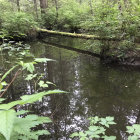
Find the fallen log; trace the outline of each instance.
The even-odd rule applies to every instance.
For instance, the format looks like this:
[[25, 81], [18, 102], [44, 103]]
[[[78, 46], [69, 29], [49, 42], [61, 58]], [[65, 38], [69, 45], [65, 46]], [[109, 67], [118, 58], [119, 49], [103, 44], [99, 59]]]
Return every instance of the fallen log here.
[[97, 36], [93, 35], [81, 34], [73, 33], [63, 32], [55, 31], [44, 29], [38, 29], [38, 32], [41, 33], [45, 33], [49, 35], [57, 35], [71, 37], [76, 38], [89, 39], [96, 40], [100, 40], [115, 41], [122, 41], [120, 39], [116, 38], [102, 37]]

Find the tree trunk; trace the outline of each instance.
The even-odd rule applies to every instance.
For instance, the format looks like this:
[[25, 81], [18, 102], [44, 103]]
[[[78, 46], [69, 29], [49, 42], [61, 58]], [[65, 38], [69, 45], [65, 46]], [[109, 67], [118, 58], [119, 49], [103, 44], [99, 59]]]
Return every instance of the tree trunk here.
[[18, 12], [20, 12], [20, 0], [17, 0], [17, 4]]
[[93, 9], [92, 4], [92, 0], [89, 0], [89, 4], [91, 13], [93, 16]]
[[56, 12], [56, 17], [55, 24], [57, 24], [58, 16], [58, 1], [56, 0], [54, 0], [55, 4]]
[[38, 13], [37, 10], [38, 12], [37, 7], [37, 0], [34, 0], [34, 9], [37, 20], [38, 18]]
[[46, 12], [47, 4], [46, 0], [40, 0], [40, 2], [41, 14], [45, 14]]

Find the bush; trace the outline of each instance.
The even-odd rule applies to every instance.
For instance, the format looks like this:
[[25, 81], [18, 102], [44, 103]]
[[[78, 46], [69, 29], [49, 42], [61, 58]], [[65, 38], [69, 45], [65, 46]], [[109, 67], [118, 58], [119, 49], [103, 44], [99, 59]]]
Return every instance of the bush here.
[[8, 33], [10, 35], [19, 34], [17, 35], [27, 34], [31, 31], [29, 30], [35, 29], [37, 26], [38, 25], [37, 22], [36, 23], [32, 15], [29, 15], [25, 13], [21, 12], [16, 12], [14, 13], [5, 13], [5, 15], [3, 19], [2, 27], [3, 31]]
[[[58, 22], [55, 22], [55, 27], [56, 27], [60, 30], [68, 31], [72, 32], [76, 32], [80, 27], [81, 29], [80, 24], [81, 20], [83, 20], [83, 16], [85, 18], [86, 16], [85, 15], [88, 13], [89, 9], [88, 5], [89, 4], [85, 3], [80, 4], [74, 0], [69, 0], [67, 1], [62, 1], [60, 6], [59, 4], [58, 14], [58, 17], [56, 16], [56, 21]], [[56, 13], [54, 14], [56, 15]]]

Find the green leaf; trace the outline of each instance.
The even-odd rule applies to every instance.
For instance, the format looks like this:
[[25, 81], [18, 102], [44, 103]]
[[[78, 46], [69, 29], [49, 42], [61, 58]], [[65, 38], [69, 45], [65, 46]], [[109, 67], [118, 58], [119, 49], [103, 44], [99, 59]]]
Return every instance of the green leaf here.
[[4, 109], [7, 110], [17, 105], [21, 105], [29, 103], [32, 103], [37, 101], [41, 99], [42, 99], [43, 96], [51, 94], [60, 93], [67, 93], [67, 92], [59, 90], [49, 90], [51, 91], [42, 92], [31, 95], [25, 95], [21, 97], [21, 100], [14, 101], [7, 104], [4, 104], [0, 105], [0, 109]]
[[91, 117], [87, 120], [90, 120], [90, 124], [92, 125], [98, 123], [100, 120], [101, 119], [97, 116], [93, 117]]
[[44, 135], [50, 135], [50, 132], [46, 130], [40, 130], [32, 132], [32, 134], [37, 136]]
[[59, 90], [53, 90], [49, 91], [45, 92], [46, 91], [35, 94], [31, 95], [25, 95], [21, 97], [22, 101], [22, 103], [20, 103], [21, 105], [29, 103], [32, 103], [37, 101], [41, 99], [42, 99], [43, 96], [51, 94], [60, 93], [66, 93], [66, 92]]
[[3, 75], [0, 81], [3, 81], [9, 73], [15, 69], [18, 65], [14, 66]]
[[0, 109], [4, 109], [7, 110], [17, 105], [21, 105], [29, 103], [32, 103], [37, 101], [41, 99], [42, 99], [43, 96], [51, 94], [60, 93], [67, 93], [67, 92], [59, 90], [49, 90], [51, 91], [46, 91], [30, 95], [25, 95], [21, 97], [21, 100], [14, 101], [7, 104], [4, 104], [0, 105]]
[[5, 99], [4, 98], [0, 98], [0, 103], [4, 101]]
[[5, 86], [8, 85], [5, 81], [0, 83], [3, 85], [1, 86]]
[[47, 135], [51, 134], [46, 130], [32, 131], [31, 128], [33, 128], [37, 126], [38, 125], [46, 123], [50, 123], [51, 122], [50, 118], [46, 117], [40, 117], [36, 115], [28, 115], [24, 118], [19, 118], [17, 117], [15, 122], [14, 123], [14, 127], [12, 133], [12, 140], [15, 140], [16, 137], [16, 140], [21, 139], [27, 140], [31, 139], [38, 140], [38, 136], [41, 135], [45, 134]]
[[94, 132], [95, 131], [100, 127], [98, 126], [91, 126], [90, 125], [89, 130]]
[[17, 105], [23, 102], [20, 100], [16, 100], [18, 101], [14, 101], [7, 104], [2, 104], [0, 105], [0, 109], [8, 110]]
[[129, 134], [134, 133], [134, 128], [131, 126], [127, 126], [126, 129], [127, 127], [127, 131]]
[[24, 110], [19, 110], [21, 111], [16, 112], [17, 117], [18, 115], [22, 115], [26, 113], [27, 113], [31, 112], [27, 110], [28, 111]]
[[45, 82], [48, 84], [50, 84], [56, 86], [54, 83], [47, 81]]
[[38, 83], [40, 87], [48, 87], [48, 84], [45, 84], [44, 81], [41, 81]]
[[129, 135], [128, 140], [139, 140], [139, 137], [134, 135], [135, 136], [130, 136]]
[[88, 136], [87, 135], [87, 134], [83, 132], [79, 132], [79, 136], [84, 137]]
[[3, 86], [1, 82], [0, 85], [0, 92], [3, 88]]
[[93, 134], [89, 137], [92, 138], [100, 138], [100, 136], [96, 134]]
[[35, 62], [31, 62], [25, 63], [22, 61], [20, 61], [19, 64], [20, 65], [23, 67], [23, 71], [24, 69], [28, 69], [26, 70], [29, 71], [31, 73], [33, 73], [35, 69], [34, 66]]
[[46, 58], [35, 58], [35, 60], [33, 61], [40, 62], [45, 62], [50, 61], [54, 61], [54, 60]]
[[87, 140], [87, 138], [85, 137], [81, 137], [80, 140]]
[[31, 80], [37, 76], [37, 74], [28, 74], [26, 78], [24, 79], [28, 81]]
[[1, 127], [0, 128], [0, 133], [7, 139], [5, 140], [10, 140], [11, 135], [13, 127], [15, 116], [15, 112], [12, 108], [11, 110], [0, 111], [0, 123]]
[[70, 135], [71, 138], [79, 136], [79, 133], [77, 132], [74, 133]]
[[34, 68], [33, 62], [29, 62], [31, 63], [25, 63], [23, 68], [27, 68], [27, 72], [28, 71], [31, 73], [33, 73], [35, 69]]
[[116, 140], [116, 136], [104, 136], [101, 138], [104, 138], [104, 140]]
[[135, 129], [135, 133], [133, 134], [140, 136], [140, 124], [134, 124], [133, 127]]
[[109, 121], [114, 121], [114, 117], [108, 117], [110, 116], [106, 117], [106, 120]]

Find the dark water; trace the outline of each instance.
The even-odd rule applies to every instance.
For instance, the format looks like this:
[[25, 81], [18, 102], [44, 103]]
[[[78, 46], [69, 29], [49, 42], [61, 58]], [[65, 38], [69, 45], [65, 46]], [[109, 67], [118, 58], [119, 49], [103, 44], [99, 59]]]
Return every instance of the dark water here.
[[[70, 140], [69, 136], [74, 132], [80, 130], [84, 130], [87, 125], [87, 118], [93, 116], [99, 116], [103, 117], [108, 116], [114, 116], [117, 125], [111, 126], [110, 132], [108, 130], [108, 135], [116, 135], [118, 140], [123, 140], [127, 138], [125, 131], [127, 126], [136, 123], [140, 123], [140, 69], [138, 68], [127, 67], [117, 66], [109, 66], [103, 64], [96, 58], [64, 49], [52, 46], [39, 42], [31, 43], [31, 52], [37, 57], [45, 57], [54, 59], [57, 62], [49, 62], [44, 64], [40, 64], [35, 67], [39, 73], [44, 73], [47, 80], [54, 83], [58, 86], [49, 88], [58, 88], [69, 92], [69, 94], [53, 95], [45, 97], [42, 102], [38, 102], [35, 104], [24, 107], [30, 110], [37, 114], [51, 117], [53, 123], [42, 126], [51, 132], [51, 135], [46, 137], [45, 136], [40, 139], [45, 140]], [[9, 92], [14, 94], [8, 95], [9, 99], [16, 99], [20, 96], [24, 94], [29, 94], [33, 92], [33, 84], [25, 82], [21, 75], [17, 80], [12, 86]], [[66, 41], [71, 42], [71, 46], [75, 44], [68, 39]]]

